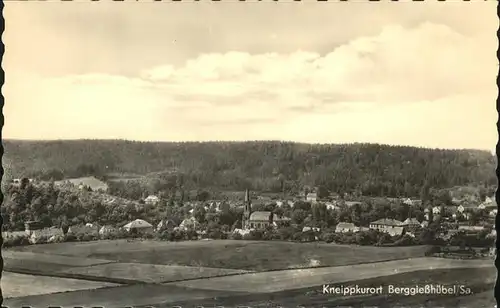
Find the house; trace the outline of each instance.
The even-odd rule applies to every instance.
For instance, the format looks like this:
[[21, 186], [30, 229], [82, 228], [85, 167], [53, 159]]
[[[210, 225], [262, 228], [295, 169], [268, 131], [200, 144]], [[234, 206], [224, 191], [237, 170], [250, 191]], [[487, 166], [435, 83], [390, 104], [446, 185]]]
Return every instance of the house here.
[[403, 227], [395, 227], [388, 229], [382, 232], [388, 233], [391, 236], [399, 236], [405, 234], [405, 231]]
[[362, 205], [362, 202], [356, 201], [345, 201], [345, 205], [349, 208], [356, 205]]
[[100, 228], [98, 232], [100, 236], [101, 235], [108, 235], [113, 233], [116, 232], [116, 228], [115, 228], [111, 226], [104, 226]]
[[252, 230], [241, 229], [235, 228], [233, 231], [234, 234], [240, 234], [242, 236], [249, 234], [251, 231]]
[[179, 229], [182, 230], [195, 230], [199, 229], [200, 225], [200, 224], [194, 217], [191, 217], [184, 219], [179, 226]]
[[494, 198], [487, 197], [485, 201], [478, 206], [478, 209], [487, 209], [491, 210], [493, 209], [497, 209], [497, 204]]
[[152, 205], [156, 205], [158, 204], [160, 200], [158, 196], [153, 195], [149, 195], [148, 197], [144, 199], [145, 204]]
[[441, 207], [437, 206], [434, 206], [432, 209], [432, 211], [433, 215], [437, 215], [441, 214]]
[[352, 223], [341, 222], [337, 224], [335, 231], [337, 233], [342, 233], [357, 232], [358, 230], [358, 228]]
[[280, 223], [288, 221], [290, 221], [290, 219], [285, 217], [280, 217], [277, 215], [269, 211], [258, 211], [251, 213], [251, 214], [248, 220], [248, 227], [249, 229], [260, 228], [265, 228], [271, 226], [275, 227]]
[[107, 192], [108, 188], [109, 188], [107, 184], [93, 176], [88, 176], [90, 177], [84, 177], [59, 181], [53, 182], [57, 186], [63, 186], [69, 184], [79, 188], [80, 189], [90, 188], [92, 191]]
[[421, 223], [415, 218], [407, 218], [406, 220], [402, 222], [401, 226], [406, 229], [406, 231], [414, 232], [419, 229], [421, 228]]
[[458, 229], [460, 231], [478, 232], [483, 230], [485, 229], [484, 226], [475, 226], [461, 225], [463, 226], [459, 226]]
[[414, 200], [412, 200], [409, 198], [404, 198], [400, 201], [404, 204], [409, 206], [413, 206], [415, 205]]
[[306, 232], [311, 231], [316, 232], [320, 232], [320, 228], [314, 227], [303, 227], [302, 232]]
[[325, 205], [328, 211], [329, 210], [338, 210], [341, 208], [336, 204], [338, 203], [330, 202], [326, 202]]
[[400, 224], [403, 226], [419, 226], [422, 224], [415, 218], [408, 218]]
[[270, 226], [276, 226], [281, 223], [288, 222], [291, 220], [286, 217], [280, 217], [272, 212], [266, 211], [260, 211], [252, 212], [252, 203], [250, 197], [250, 193], [247, 189], [245, 193], [244, 208], [242, 220], [243, 229], [264, 228]]
[[137, 219], [125, 225], [123, 228], [124, 229], [128, 232], [140, 234], [151, 233], [153, 232], [153, 225], [152, 225], [144, 220], [141, 219]]
[[494, 208], [496, 209], [492, 209], [489, 213], [489, 216], [492, 217], [496, 217], [497, 215], [498, 209]]
[[317, 201], [317, 193], [308, 193], [306, 196], [306, 200], [307, 202], [316, 203]]
[[456, 210], [452, 214], [452, 218], [455, 219], [461, 218], [470, 219], [471, 214], [469, 208], [470, 210], [470, 207], [462, 205], [461, 205], [456, 208]]
[[370, 223], [370, 229], [373, 229], [382, 232], [387, 232], [397, 227], [401, 227], [402, 223], [401, 221], [393, 219], [389, 219], [385, 218], [384, 219], [380, 219], [376, 221]]
[[87, 234], [98, 235], [99, 233], [100, 228], [91, 224], [85, 224], [87, 225], [79, 226], [70, 226], [68, 229], [68, 234], [74, 234], [72, 235], [81, 234]]
[[53, 227], [47, 228], [43, 228], [39, 222], [29, 221], [25, 223], [25, 233], [28, 237], [30, 244], [36, 244], [44, 239], [48, 242], [54, 242], [57, 237], [63, 238], [64, 234], [61, 228]]
[[25, 234], [29, 236], [35, 231], [43, 229], [43, 228], [40, 222], [36, 221], [26, 221], [25, 224]]

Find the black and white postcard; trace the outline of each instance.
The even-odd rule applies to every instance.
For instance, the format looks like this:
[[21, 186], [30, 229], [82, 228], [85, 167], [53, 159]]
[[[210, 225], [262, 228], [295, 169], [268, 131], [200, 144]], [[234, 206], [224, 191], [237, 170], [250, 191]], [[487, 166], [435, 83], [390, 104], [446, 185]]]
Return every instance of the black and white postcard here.
[[339, 1], [129, 1], [5, 1], [3, 13], [5, 19], [3, 69], [5, 73], [2, 139], [3, 148], [2, 207], [3, 268], [1, 286], [4, 307], [100, 307], [107, 308], [230, 307], [410, 307], [495, 307], [497, 187], [497, 127], [498, 21], [496, 1], [399, 2]]

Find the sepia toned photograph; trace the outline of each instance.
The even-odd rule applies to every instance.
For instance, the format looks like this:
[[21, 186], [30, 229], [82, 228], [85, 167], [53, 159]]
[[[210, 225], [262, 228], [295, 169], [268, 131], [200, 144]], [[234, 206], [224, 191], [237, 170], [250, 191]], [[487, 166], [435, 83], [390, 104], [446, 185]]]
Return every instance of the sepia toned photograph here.
[[2, 139], [2, 245], [3, 269], [0, 282], [4, 307], [100, 307], [105, 308], [236, 307], [400, 307], [411, 308], [432, 307], [495, 308], [497, 185], [497, 129], [498, 21], [496, 1], [401, 2], [335, 1], [181, 1], [75, 1], [7, 1], [3, 10], [5, 20], [3, 68], [5, 72]]

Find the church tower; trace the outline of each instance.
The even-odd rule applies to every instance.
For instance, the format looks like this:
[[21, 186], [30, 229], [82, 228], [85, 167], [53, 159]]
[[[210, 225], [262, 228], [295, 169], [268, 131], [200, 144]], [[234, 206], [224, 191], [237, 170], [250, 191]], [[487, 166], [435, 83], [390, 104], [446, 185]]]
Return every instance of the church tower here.
[[242, 228], [245, 229], [249, 229], [249, 221], [251, 213], [251, 204], [250, 193], [248, 189], [245, 192], [244, 206], [244, 210], [242, 222]]

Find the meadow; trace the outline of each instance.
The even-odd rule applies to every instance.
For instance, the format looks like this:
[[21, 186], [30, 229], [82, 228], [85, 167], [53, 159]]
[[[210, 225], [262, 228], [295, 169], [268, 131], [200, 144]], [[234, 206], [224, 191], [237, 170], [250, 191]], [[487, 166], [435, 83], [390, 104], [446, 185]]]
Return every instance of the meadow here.
[[426, 246], [396, 247], [381, 247], [340, 245], [320, 243], [302, 243], [271, 241], [252, 241], [230, 240], [170, 242], [149, 240], [145, 241], [115, 240], [104, 241], [50, 244], [28, 246], [11, 248], [12, 251], [19, 251], [85, 258], [112, 260], [117, 262], [216, 268], [232, 269], [252, 271], [261, 271], [330, 266], [337, 266], [422, 257], [426, 250]]
[[[455, 307], [472, 308], [493, 307], [496, 302], [493, 293], [494, 286], [496, 279], [496, 270], [492, 264], [490, 267], [476, 268], [434, 269], [428, 269], [365, 279], [355, 279], [337, 284], [333, 283], [329, 286], [352, 285], [371, 287], [394, 285], [411, 287], [417, 285], [433, 284], [450, 285], [456, 284], [466, 286], [472, 290], [473, 294], [460, 296], [454, 295], [435, 295], [431, 296], [425, 295], [408, 296], [384, 294], [380, 296], [352, 296], [344, 297], [336, 295], [326, 295], [322, 293], [321, 285], [284, 291], [233, 296], [229, 296], [212, 300], [208, 299], [193, 301], [186, 301], [169, 303], [169, 307], [174, 305], [181, 306], [194, 306], [198, 305], [211, 306], [217, 305], [235, 307], [239, 305], [246, 305], [252, 307], [272, 307], [276, 306], [295, 307], [302, 305], [309, 307], [332, 307], [336, 306], [357, 307], [404, 307], [412, 308], [431, 307]], [[167, 307], [159, 304], [155, 307]]]
[[[497, 274], [492, 261], [479, 260], [469, 261], [423, 257], [426, 246], [393, 247], [354, 246], [319, 243], [304, 243], [264, 241], [237, 241], [231, 240], [168, 242], [149, 240], [103, 240], [99, 241], [33, 245], [4, 249], [6, 272], [2, 281], [7, 299], [3, 305], [42, 307], [56, 303], [60, 306], [86, 305], [115, 307], [151, 305], [158, 307], [208, 305], [269, 307], [270, 303], [287, 307], [302, 303], [310, 307], [339, 305], [358, 306], [362, 303], [375, 306], [387, 303], [409, 307], [419, 307], [426, 301], [435, 305], [454, 306], [477, 302], [490, 305], [491, 299], [484, 293], [492, 289]], [[342, 298], [327, 296], [318, 292], [322, 284], [358, 284], [368, 286], [392, 284], [403, 285], [430, 283], [463, 284], [474, 289], [475, 294], [467, 297], [403, 297], [399, 296], [360, 298]], [[465, 307], [484, 307], [480, 305], [469, 305]], [[31, 270], [36, 276], [27, 275]], [[23, 293], [23, 289], [32, 291]]]

